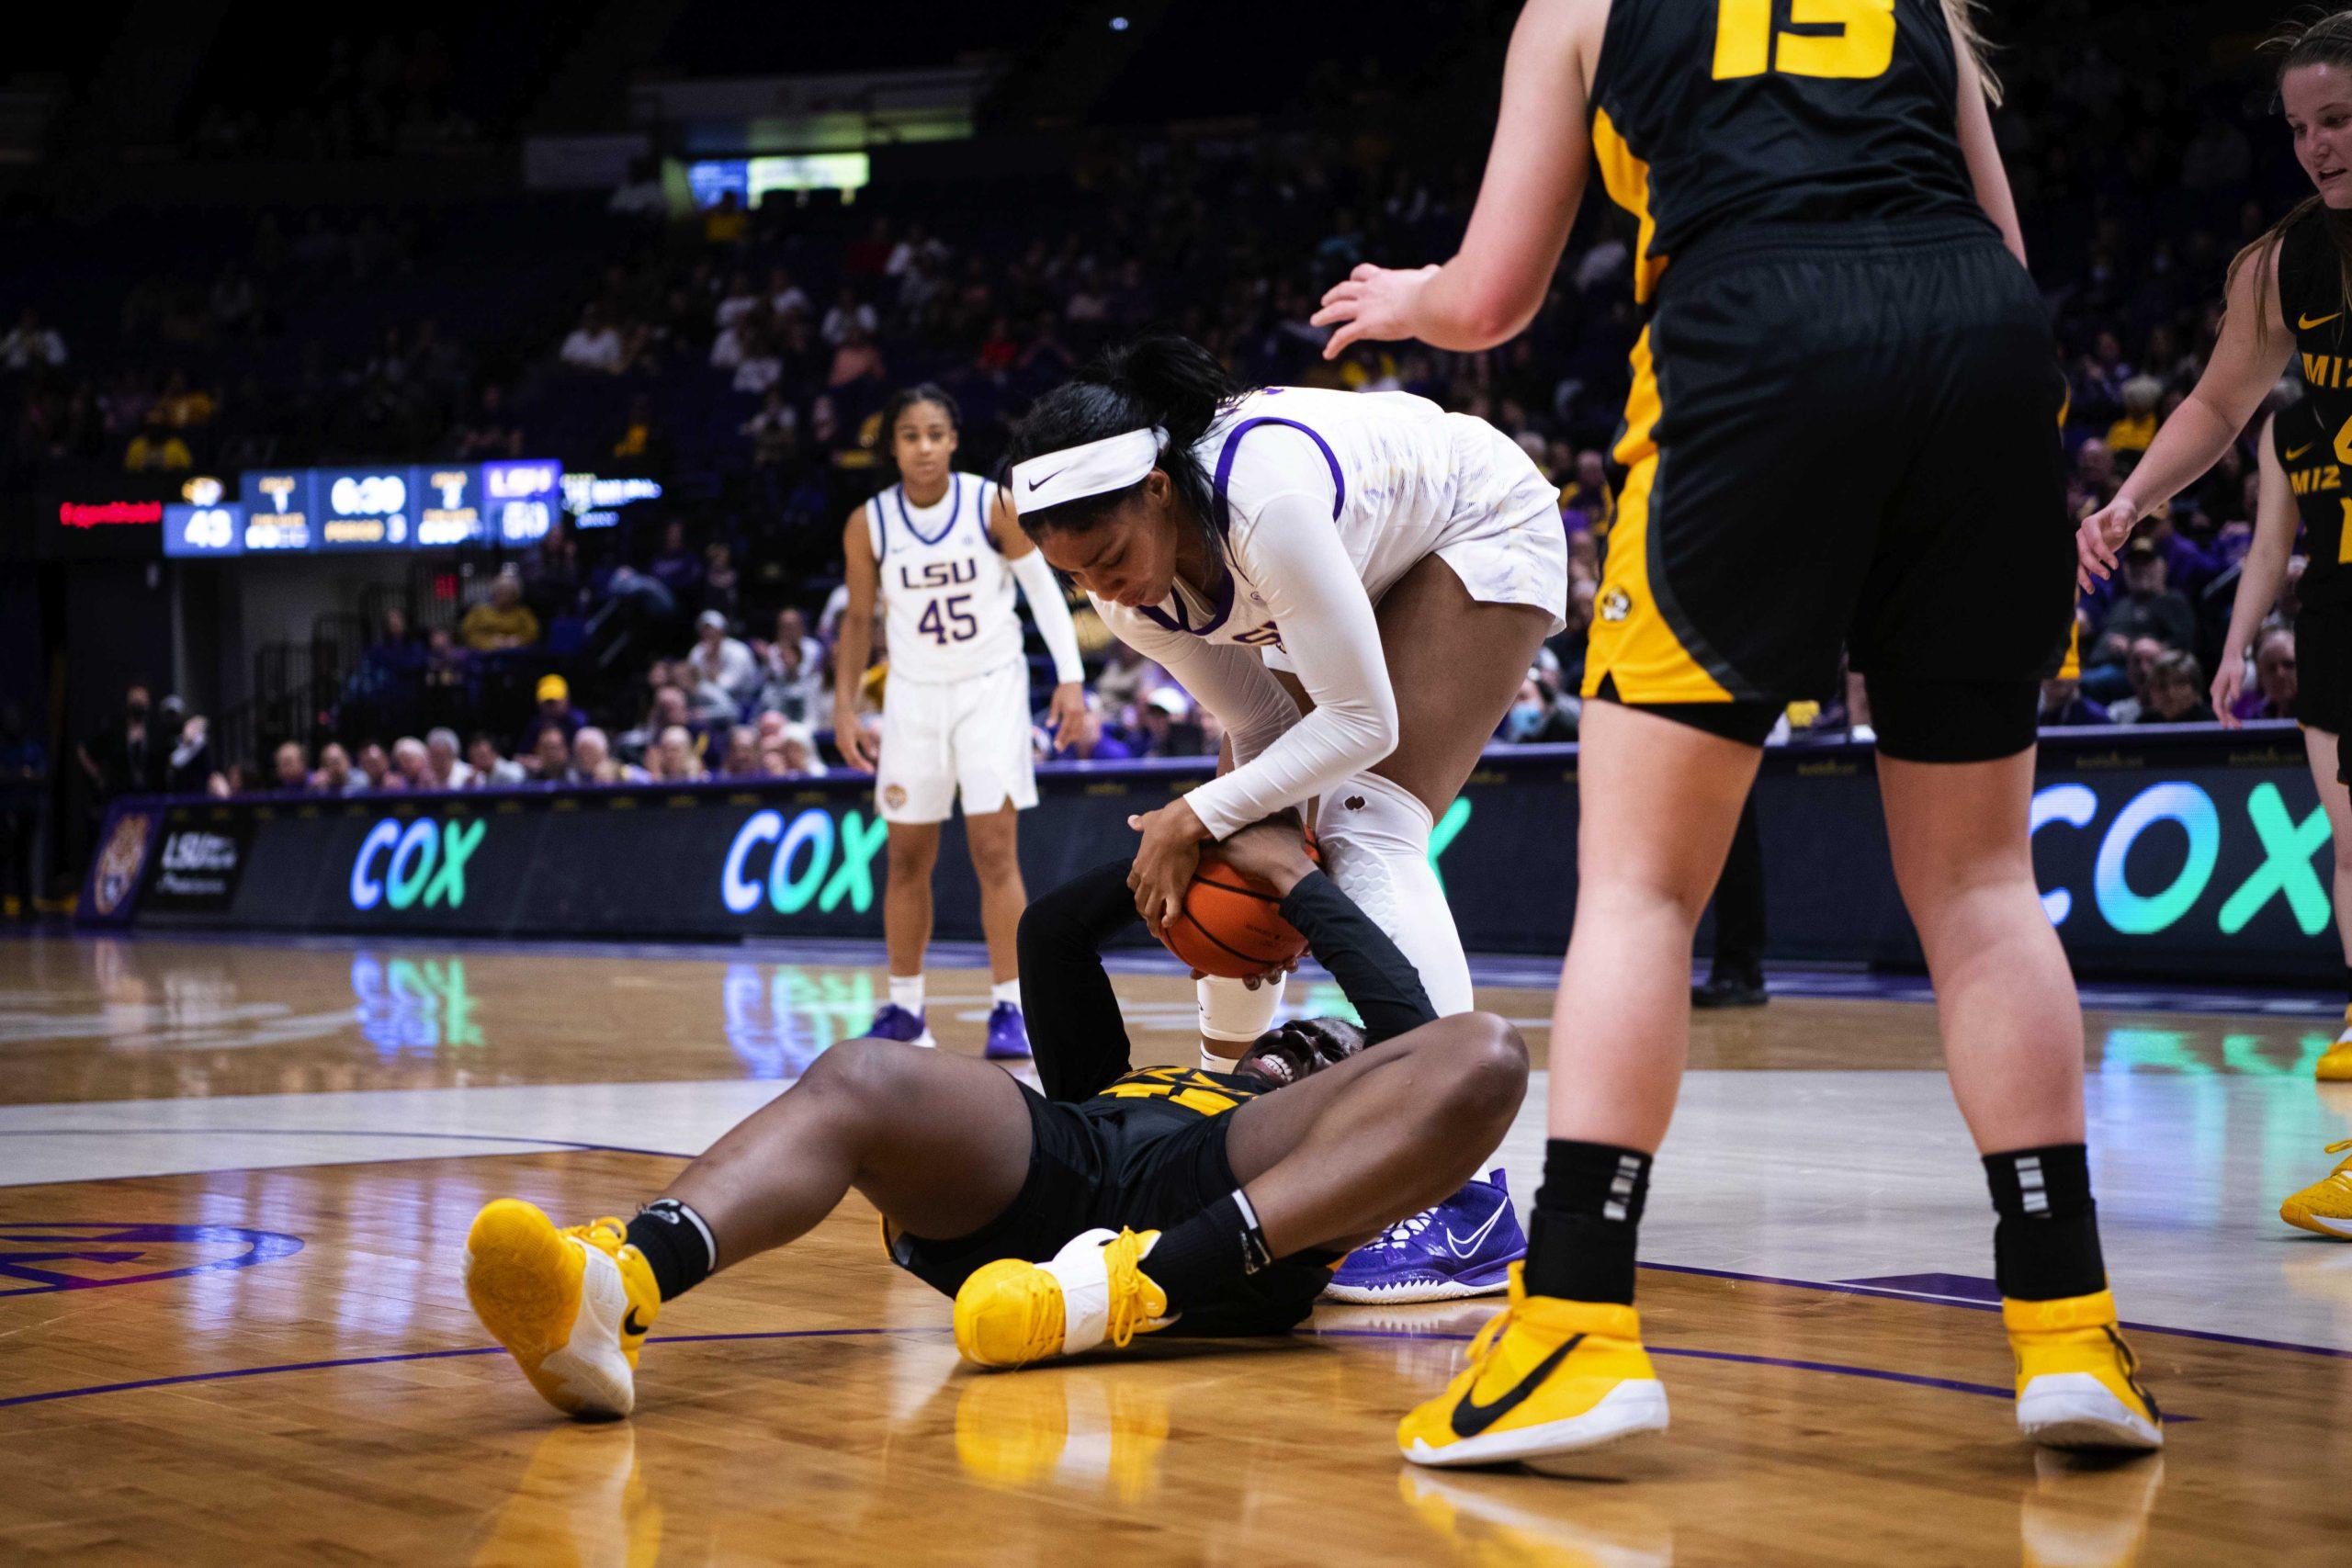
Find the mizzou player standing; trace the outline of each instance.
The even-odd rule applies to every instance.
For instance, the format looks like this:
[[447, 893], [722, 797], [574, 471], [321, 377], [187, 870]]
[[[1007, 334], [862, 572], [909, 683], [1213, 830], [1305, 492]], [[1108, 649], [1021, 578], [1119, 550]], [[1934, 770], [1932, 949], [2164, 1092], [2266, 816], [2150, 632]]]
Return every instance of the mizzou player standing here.
[[2101, 1258], [2084, 1144], [2081, 1013], [2063, 949], [2040, 907], [2028, 845], [2039, 674], [2056, 664], [2071, 615], [2054, 344], [2018, 237], [1965, 14], [1926, 0], [1531, 0], [1513, 36], [1489, 166], [1461, 252], [1444, 265], [1398, 273], [1366, 265], [1325, 296], [1333, 354], [1359, 338], [1418, 337], [1448, 350], [1482, 350], [1516, 333], [1542, 305], [1595, 155], [1611, 195], [1639, 220], [1634, 284], [1646, 313], [1617, 459], [1627, 467], [1587, 654], [1577, 912], [1554, 1015], [1545, 1179], [1509, 1309], [1474, 1342], [1468, 1369], [1399, 1427], [1406, 1458], [1428, 1465], [1491, 1463], [1591, 1447], [1666, 1427], [1668, 1408], [1632, 1308], [1637, 1224], [1688, 1048], [1689, 947], [1779, 707], [1833, 681], [1842, 646], [1866, 678], [1894, 868], [1934, 978], [1950, 1075], [1993, 1190], [1996, 1268], [2017, 1363], [2017, 1419], [2030, 1438], [2057, 1447], [2158, 1448], [2158, 1416], [2119, 1336]]
[[[922, 968], [933, 925], [932, 881], [943, 824], [961, 798], [994, 985], [984, 1054], [999, 1059], [1029, 1055], [1015, 965], [1014, 935], [1026, 896], [1017, 856], [1017, 814], [1036, 806], [1027, 667], [1014, 600], [1017, 584], [1052, 655], [1057, 682], [1049, 705], [1057, 744], [1080, 740], [1091, 729], [1074, 626], [1051, 570], [1014, 523], [1012, 508], [993, 481], [952, 468], [961, 424], [953, 396], [928, 383], [895, 393], [881, 419], [900, 480], [854, 512], [842, 535], [848, 598], [835, 663], [835, 742], [849, 765], [876, 773], [877, 814], [888, 825], [888, 874], [883, 908], [890, 992], [868, 1032], [930, 1047]], [[885, 609], [889, 667], [879, 756], [857, 719], [876, 602]]]
[[[2226, 315], [2207, 367], [2188, 399], [2163, 426], [2113, 502], [2084, 522], [2076, 536], [2083, 585], [2115, 570], [2120, 548], [2148, 513], [2201, 477], [2238, 437], [2290, 362], [2298, 367], [2306, 390], [2289, 427], [2312, 429], [2331, 462], [2352, 465], [2352, 11], [2339, 11], [2279, 36], [2278, 96], [2298, 161], [2315, 191], [2233, 259], [2226, 279]], [[2330, 593], [2324, 576], [2316, 585], [2324, 597], [2317, 636], [2307, 643], [2299, 626], [2298, 683], [2321, 694], [2342, 693], [2352, 678], [2352, 642], [2340, 637], [2324, 607]], [[2288, 1201], [2289, 1211], [2317, 1198], [2347, 1227], [2352, 1227], [2352, 1159], [2329, 1178]], [[2346, 1037], [2321, 1058], [2319, 1077], [2352, 1079], [2352, 964], [2346, 964]], [[2343, 785], [2352, 762], [2336, 744], [2336, 732], [2325, 736], [2335, 781]], [[2325, 790], [2342, 856], [2341, 789]], [[2254, 584], [2251, 569], [2240, 581], [2239, 612]], [[2244, 646], [2234, 615], [2229, 654]], [[2318, 747], [2321, 737], [2306, 723], [2307, 746]]]

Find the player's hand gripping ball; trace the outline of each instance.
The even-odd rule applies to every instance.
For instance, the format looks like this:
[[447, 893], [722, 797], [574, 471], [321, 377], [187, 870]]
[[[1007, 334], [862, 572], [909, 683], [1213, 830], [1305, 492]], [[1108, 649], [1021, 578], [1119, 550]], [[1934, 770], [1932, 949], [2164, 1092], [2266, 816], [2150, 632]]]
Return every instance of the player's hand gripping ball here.
[[[1204, 848], [1180, 914], [1167, 925], [1162, 940], [1170, 952], [1195, 970], [1218, 977], [1243, 978], [1263, 976], [1295, 962], [1306, 952], [1306, 941], [1279, 912], [1281, 897], [1266, 881], [1234, 868], [1213, 845]], [[1320, 849], [1310, 836], [1306, 846], [1308, 857], [1320, 865]]]

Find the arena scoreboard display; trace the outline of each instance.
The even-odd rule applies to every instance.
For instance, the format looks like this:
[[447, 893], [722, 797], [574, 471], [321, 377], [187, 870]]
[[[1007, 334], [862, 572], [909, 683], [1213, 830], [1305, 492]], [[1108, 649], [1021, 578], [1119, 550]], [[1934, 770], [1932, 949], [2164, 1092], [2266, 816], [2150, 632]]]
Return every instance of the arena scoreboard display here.
[[518, 547], [543, 540], [563, 509], [564, 472], [553, 458], [382, 467], [247, 470], [241, 476], [241, 500], [206, 504], [174, 504], [164, 507], [164, 552], [166, 557], [200, 558], [273, 554], [437, 549], [493, 543]]

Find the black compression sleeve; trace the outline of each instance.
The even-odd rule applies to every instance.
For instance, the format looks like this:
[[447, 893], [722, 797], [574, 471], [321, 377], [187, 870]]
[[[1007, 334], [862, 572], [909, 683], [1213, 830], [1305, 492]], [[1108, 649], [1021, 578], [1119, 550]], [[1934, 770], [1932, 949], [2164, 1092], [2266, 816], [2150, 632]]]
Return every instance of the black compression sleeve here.
[[1118, 1002], [1098, 953], [1102, 944], [1138, 919], [1126, 879], [1130, 864], [1124, 860], [1087, 872], [1030, 903], [1020, 920], [1017, 945], [1024, 1018], [1041, 1085], [1049, 1100], [1071, 1101], [1088, 1099], [1130, 1069], [1130, 1046]]
[[1437, 1017], [1414, 968], [1392, 940], [1319, 871], [1307, 874], [1281, 903], [1280, 913], [1308, 940], [1310, 951], [1337, 981], [1362, 1018], [1369, 1043], [1375, 1044], [1431, 1021]]

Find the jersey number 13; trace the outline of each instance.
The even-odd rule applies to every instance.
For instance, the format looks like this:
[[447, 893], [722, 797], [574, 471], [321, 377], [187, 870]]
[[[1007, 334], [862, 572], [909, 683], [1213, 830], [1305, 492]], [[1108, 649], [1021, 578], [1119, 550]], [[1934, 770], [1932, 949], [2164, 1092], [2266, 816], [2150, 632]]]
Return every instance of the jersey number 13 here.
[[1786, 0], [1792, 25], [1837, 29], [1803, 33], [1772, 27], [1776, 0], [1718, 0], [1718, 29], [1712, 75], [1716, 80], [1744, 78], [1775, 71], [1787, 74], [1821, 78], [1870, 79], [1883, 73], [1892, 63], [1896, 28], [1894, 0]]

